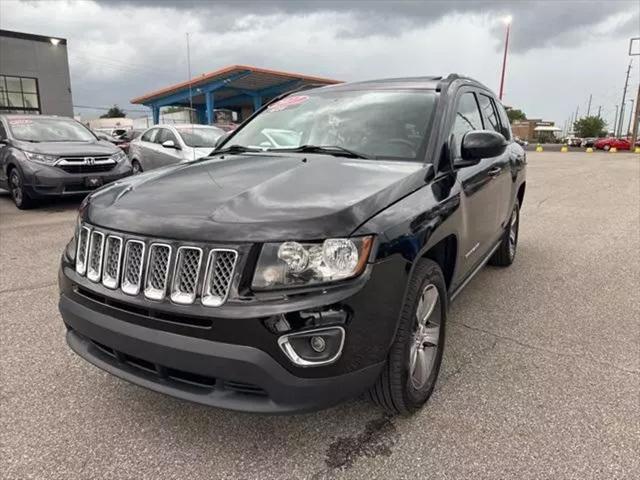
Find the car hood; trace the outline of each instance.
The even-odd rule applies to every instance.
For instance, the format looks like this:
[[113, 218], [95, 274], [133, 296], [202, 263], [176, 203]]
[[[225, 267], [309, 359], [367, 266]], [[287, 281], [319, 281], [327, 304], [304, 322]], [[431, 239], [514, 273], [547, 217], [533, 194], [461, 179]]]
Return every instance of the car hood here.
[[42, 154], [60, 156], [99, 156], [112, 155], [119, 151], [118, 147], [106, 141], [100, 141], [96, 140], [95, 142], [41, 142], [37, 143], [23, 142], [18, 143], [19, 148], [25, 151]]
[[244, 154], [200, 160], [160, 169], [119, 181], [94, 193], [89, 199], [83, 214], [88, 223], [129, 233], [185, 240], [213, 242], [235, 242], [297, 239], [304, 240], [348, 235], [369, 218], [400, 198], [423, 186], [429, 166], [415, 162], [377, 161], [340, 158], [324, 155]]

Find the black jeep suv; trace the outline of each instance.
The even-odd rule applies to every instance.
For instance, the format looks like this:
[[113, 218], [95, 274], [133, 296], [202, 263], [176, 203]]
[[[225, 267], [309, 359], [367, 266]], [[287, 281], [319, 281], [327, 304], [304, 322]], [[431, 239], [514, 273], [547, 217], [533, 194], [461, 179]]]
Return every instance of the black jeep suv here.
[[432, 393], [442, 359], [448, 304], [486, 262], [503, 267], [513, 263], [518, 238], [519, 210], [525, 191], [525, 152], [512, 138], [505, 110], [492, 92], [472, 79], [451, 75], [351, 83], [296, 92], [274, 99], [224, 140], [210, 157], [132, 177], [95, 191], [81, 206], [76, 233], [64, 252], [60, 272], [60, 308], [67, 330], [67, 342], [78, 355], [116, 376], [160, 392], [214, 406], [256, 412], [287, 412], [318, 409], [364, 392], [392, 414], [417, 411]]
[[14, 202], [18, 208], [25, 209], [33, 206], [35, 200], [55, 196], [86, 194], [111, 181], [131, 175], [132, 167], [125, 153], [113, 144], [105, 141], [101, 141], [85, 126], [71, 118], [52, 116], [28, 115], [0, 115], [0, 188], [8, 189]]

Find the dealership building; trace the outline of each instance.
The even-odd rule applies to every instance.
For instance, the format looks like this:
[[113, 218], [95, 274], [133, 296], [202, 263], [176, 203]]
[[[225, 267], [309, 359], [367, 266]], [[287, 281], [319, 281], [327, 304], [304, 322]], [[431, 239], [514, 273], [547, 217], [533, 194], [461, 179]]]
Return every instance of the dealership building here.
[[25, 113], [55, 115], [73, 117], [73, 108], [66, 39], [5, 30], [0, 30], [0, 113]]

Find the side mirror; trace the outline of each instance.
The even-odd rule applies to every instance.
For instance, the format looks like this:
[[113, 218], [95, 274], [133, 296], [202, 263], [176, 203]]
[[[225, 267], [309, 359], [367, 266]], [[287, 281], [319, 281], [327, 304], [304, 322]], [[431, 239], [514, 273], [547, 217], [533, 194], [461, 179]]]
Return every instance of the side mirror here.
[[179, 146], [177, 146], [173, 140], [167, 140], [161, 144], [164, 148], [180, 149]]
[[229, 134], [230, 133], [225, 133], [218, 138], [215, 143], [214, 150], [218, 149], [221, 144], [228, 138]]
[[461, 153], [461, 160], [457, 161], [455, 166], [459, 167], [475, 165], [485, 158], [495, 157], [504, 153], [508, 144], [503, 135], [494, 131], [484, 130], [467, 131], [462, 140]]

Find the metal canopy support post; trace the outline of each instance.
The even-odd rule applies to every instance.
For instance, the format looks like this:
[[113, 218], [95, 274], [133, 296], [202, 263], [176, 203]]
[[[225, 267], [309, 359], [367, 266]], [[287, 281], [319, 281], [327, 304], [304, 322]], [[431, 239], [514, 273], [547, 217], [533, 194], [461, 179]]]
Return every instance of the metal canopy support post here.
[[213, 90], [209, 90], [205, 92], [206, 108], [206, 120], [208, 125], [212, 125], [214, 122], [214, 105], [215, 107], [214, 99], [214, 95]]
[[152, 108], [153, 124], [156, 125], [159, 123], [159, 119], [160, 107], [156, 105], [152, 105]]
[[253, 104], [254, 112], [258, 110], [262, 105], [262, 96], [258, 95], [253, 95]]

